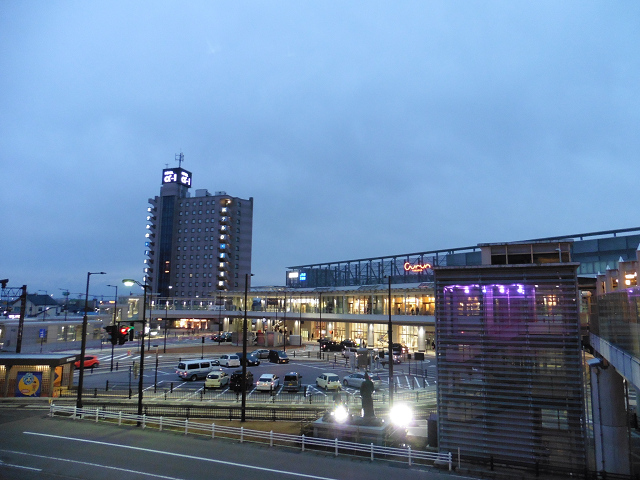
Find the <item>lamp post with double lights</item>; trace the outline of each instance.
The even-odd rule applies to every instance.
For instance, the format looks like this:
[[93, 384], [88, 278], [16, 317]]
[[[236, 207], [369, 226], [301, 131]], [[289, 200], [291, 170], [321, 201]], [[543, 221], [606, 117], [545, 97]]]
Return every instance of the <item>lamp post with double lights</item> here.
[[88, 317], [88, 300], [90, 277], [92, 275], [103, 275], [107, 272], [88, 272], [87, 276], [84, 313], [82, 326], [81, 349], [79, 378], [78, 381], [77, 404], [77, 408], [82, 408], [82, 394], [84, 375], [84, 359], [86, 351], [86, 341]]
[[[141, 283], [132, 279], [123, 279], [123, 285], [130, 287], [135, 284], [143, 288], [144, 292], [143, 297], [143, 306], [141, 335], [142, 333], [140, 348], [140, 367], [139, 374], [138, 397], [138, 416], [142, 416], [143, 409], [142, 405], [143, 397], [143, 386], [144, 364], [144, 355], [145, 345], [144, 338], [146, 327], [146, 312], [147, 290], [151, 288], [147, 283], [147, 278], [145, 275], [145, 282]], [[140, 421], [138, 421], [138, 425], [141, 425]]]
[[[112, 326], [113, 324], [113, 332], [115, 332], [117, 320], [117, 313], [118, 291], [118, 286], [116, 285], [106, 285], [109, 287], [115, 288], [115, 295], [114, 312]], [[114, 350], [115, 344], [112, 340], [111, 345], [112, 343], [111, 354], [111, 358], [110, 371], [113, 371], [114, 355]]]

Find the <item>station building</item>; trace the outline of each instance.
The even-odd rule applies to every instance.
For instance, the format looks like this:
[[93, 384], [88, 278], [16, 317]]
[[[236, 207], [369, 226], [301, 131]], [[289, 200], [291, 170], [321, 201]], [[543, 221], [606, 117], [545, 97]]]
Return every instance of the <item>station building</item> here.
[[[412, 351], [430, 351], [435, 342], [436, 297], [434, 271], [441, 267], [482, 266], [482, 244], [476, 246], [290, 267], [286, 270], [286, 286], [251, 287], [246, 303], [247, 317], [251, 320], [250, 333], [273, 332], [274, 344], [282, 344], [286, 335], [287, 343], [314, 341], [319, 338], [352, 339], [371, 347], [387, 345], [387, 326], [391, 317], [393, 341], [404, 344]], [[617, 271], [618, 267], [635, 258], [640, 238], [640, 227], [527, 240], [523, 243], [552, 244], [560, 262], [573, 261], [577, 265], [582, 342], [588, 342], [588, 317], [591, 296], [596, 290], [598, 273]], [[245, 313], [244, 291], [216, 291], [205, 297], [154, 297], [149, 300], [151, 328], [187, 328], [199, 331], [229, 331], [237, 333]], [[503, 245], [503, 253], [494, 255], [494, 262], [517, 264], [522, 255], [514, 245], [524, 242]], [[141, 309], [142, 296], [124, 298], [127, 310], [122, 319], [135, 318]]]

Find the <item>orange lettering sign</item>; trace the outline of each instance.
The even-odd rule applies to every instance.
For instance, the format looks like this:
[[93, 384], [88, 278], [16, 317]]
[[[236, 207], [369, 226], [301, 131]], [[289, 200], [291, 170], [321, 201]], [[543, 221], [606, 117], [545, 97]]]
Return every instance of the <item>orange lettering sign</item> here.
[[422, 264], [412, 264], [408, 261], [404, 263], [404, 267], [405, 271], [410, 271], [416, 273], [420, 273], [428, 269], [432, 268], [431, 264], [426, 263]]

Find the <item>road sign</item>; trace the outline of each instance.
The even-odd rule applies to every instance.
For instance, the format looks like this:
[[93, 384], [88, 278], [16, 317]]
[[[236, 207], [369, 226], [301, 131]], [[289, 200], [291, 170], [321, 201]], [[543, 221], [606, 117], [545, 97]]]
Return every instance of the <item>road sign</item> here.
[[45, 328], [41, 328], [40, 330], [39, 328], [39, 338], [41, 338], [41, 339], [46, 337], [46, 330]]

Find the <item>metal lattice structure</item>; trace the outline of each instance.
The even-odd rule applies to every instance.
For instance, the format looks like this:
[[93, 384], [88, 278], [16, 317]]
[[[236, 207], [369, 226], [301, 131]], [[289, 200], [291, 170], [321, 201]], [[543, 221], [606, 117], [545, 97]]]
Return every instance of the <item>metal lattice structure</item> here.
[[583, 472], [586, 465], [585, 440], [585, 418], [577, 296], [577, 263], [556, 263], [548, 265], [488, 265], [458, 268], [452, 267], [436, 270], [436, 344], [438, 371], [438, 419], [439, 447], [445, 450], [461, 449], [463, 457], [481, 462], [524, 466], [538, 470]]

